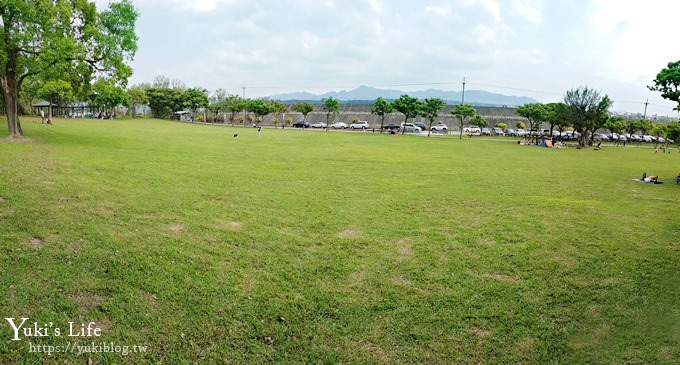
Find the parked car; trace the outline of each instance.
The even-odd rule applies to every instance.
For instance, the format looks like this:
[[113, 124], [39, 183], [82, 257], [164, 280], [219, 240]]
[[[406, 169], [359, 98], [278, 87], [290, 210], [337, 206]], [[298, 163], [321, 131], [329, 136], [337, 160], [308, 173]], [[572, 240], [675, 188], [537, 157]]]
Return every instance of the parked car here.
[[310, 125], [312, 126], [310, 127], [315, 128], [326, 128], [327, 124], [323, 122], [317, 122]]
[[485, 127], [481, 129], [481, 134], [483, 135], [490, 136], [491, 134], [491, 132], [489, 128]]
[[446, 125], [444, 124], [438, 124], [433, 126], [429, 129], [433, 132], [448, 132], [448, 129]]
[[516, 137], [518, 136], [517, 132], [513, 129], [506, 129], [505, 132], [506, 135], [509, 136]]
[[504, 136], [505, 134], [502, 130], [502, 129], [498, 127], [494, 127], [493, 129], [493, 133], [498, 136]]
[[421, 129], [421, 131], [429, 129], [427, 127], [424, 123], [420, 122], [417, 122], [413, 123], [413, 124]]
[[401, 126], [403, 128], [404, 132], [408, 132], [419, 133], [423, 130], [421, 128], [417, 126], [413, 123], [406, 123]]
[[400, 126], [396, 125], [392, 123], [385, 125], [383, 127], [384, 130], [391, 131], [398, 131], [400, 130]]
[[481, 129], [478, 127], [464, 127], [463, 132], [463, 133], [473, 135], [480, 135], [481, 133]]
[[303, 120], [301, 121], [299, 121], [292, 124], [293, 127], [298, 128], [307, 128], [310, 126], [309, 123]]
[[350, 129], [354, 130], [356, 129], [360, 129], [365, 130], [369, 128], [368, 122], [366, 121], [359, 121], [355, 123], [354, 122], [351, 126], [350, 124]]
[[331, 124], [330, 128], [333, 129], [345, 129], [349, 126], [346, 123], [342, 122], [338, 122]]
[[516, 131], [516, 135], [519, 137], [524, 137], [528, 135], [528, 131], [527, 133], [524, 129], [517, 129]]

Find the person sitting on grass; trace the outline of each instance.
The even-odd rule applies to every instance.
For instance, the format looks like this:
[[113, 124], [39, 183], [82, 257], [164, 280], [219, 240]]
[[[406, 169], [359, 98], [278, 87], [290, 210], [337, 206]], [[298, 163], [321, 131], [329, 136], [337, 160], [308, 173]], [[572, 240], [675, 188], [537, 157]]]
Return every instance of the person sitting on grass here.
[[680, 171], [678, 171], [676, 178], [676, 184], [680, 184]]

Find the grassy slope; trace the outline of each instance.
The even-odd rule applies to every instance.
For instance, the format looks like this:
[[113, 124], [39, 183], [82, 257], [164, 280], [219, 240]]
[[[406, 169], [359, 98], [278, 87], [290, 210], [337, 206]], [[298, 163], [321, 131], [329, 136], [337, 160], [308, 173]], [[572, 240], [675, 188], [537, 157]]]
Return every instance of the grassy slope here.
[[[490, 141], [267, 129], [259, 139], [253, 129], [188, 125], [162, 121], [59, 121], [52, 127], [25, 120], [24, 129], [34, 143], [0, 143], [0, 266], [0, 311], [3, 317], [30, 316], [32, 321], [66, 327], [69, 321], [95, 321], [105, 334], [99, 340], [151, 346], [146, 355], [92, 354], [92, 360], [137, 363], [143, 360], [215, 362], [257, 362], [270, 361], [488, 363], [676, 363], [680, 357], [679, 261], [679, 188], [671, 180], [680, 167], [680, 153], [660, 156], [645, 148], [606, 148], [602, 150], [551, 150]], [[12, 332], [7, 324], [0, 326], [0, 363], [44, 361], [47, 355], [28, 353], [28, 340], [8, 342]], [[654, 186], [630, 181], [644, 172], [661, 175], [667, 184]], [[51, 337], [33, 343], [63, 345], [68, 339]], [[78, 359], [61, 353], [56, 359]]]

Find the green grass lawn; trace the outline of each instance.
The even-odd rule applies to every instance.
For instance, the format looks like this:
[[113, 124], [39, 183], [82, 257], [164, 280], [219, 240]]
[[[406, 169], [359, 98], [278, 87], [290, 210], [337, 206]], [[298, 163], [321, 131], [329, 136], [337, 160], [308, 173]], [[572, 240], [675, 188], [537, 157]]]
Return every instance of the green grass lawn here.
[[[607, 147], [600, 151], [519, 146], [508, 139], [471, 139], [269, 129], [259, 137], [253, 128], [220, 127], [151, 120], [125, 121], [57, 120], [51, 127], [26, 118], [22, 125], [29, 142], [0, 142], [0, 312], [4, 318], [28, 317], [27, 326], [48, 327], [48, 336], [11, 341], [14, 332], [6, 319], [0, 326], [0, 363], [142, 363], [418, 363], [465, 364], [632, 363], [677, 364], [680, 360], [680, 188], [673, 179], [680, 168], [680, 152], [656, 156], [650, 148]], [[82, 346], [92, 342], [124, 346], [147, 345], [147, 353], [35, 353], [29, 346]], [[67, 337], [68, 322], [97, 324], [101, 337]], [[658, 174], [665, 185], [651, 185], [631, 181], [643, 173]], [[1, 120], [0, 135], [7, 135], [6, 121]]]

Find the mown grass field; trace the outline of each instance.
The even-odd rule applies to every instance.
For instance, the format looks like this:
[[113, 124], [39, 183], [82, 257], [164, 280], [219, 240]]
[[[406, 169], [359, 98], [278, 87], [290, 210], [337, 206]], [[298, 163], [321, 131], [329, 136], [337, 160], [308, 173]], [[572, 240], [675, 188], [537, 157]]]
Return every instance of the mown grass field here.
[[[0, 326], [0, 363], [155, 363], [319, 363], [562, 364], [680, 363], [680, 188], [673, 180], [680, 167], [680, 152], [657, 156], [649, 148], [547, 149], [489, 140], [265, 129], [259, 138], [253, 128], [215, 127], [154, 120], [122, 121], [58, 120], [52, 127], [24, 118], [23, 126], [30, 143], [0, 142], [0, 312], [3, 318], [29, 317], [28, 324], [50, 325], [48, 336], [11, 341], [14, 332], [6, 319]], [[29, 345], [63, 346], [93, 342], [123, 346], [146, 345], [147, 353], [30, 353]], [[68, 322], [90, 323], [101, 329], [101, 337], [66, 337]], [[660, 175], [663, 186], [633, 182], [643, 172]], [[0, 120], [0, 135], [6, 135], [6, 122]]]

